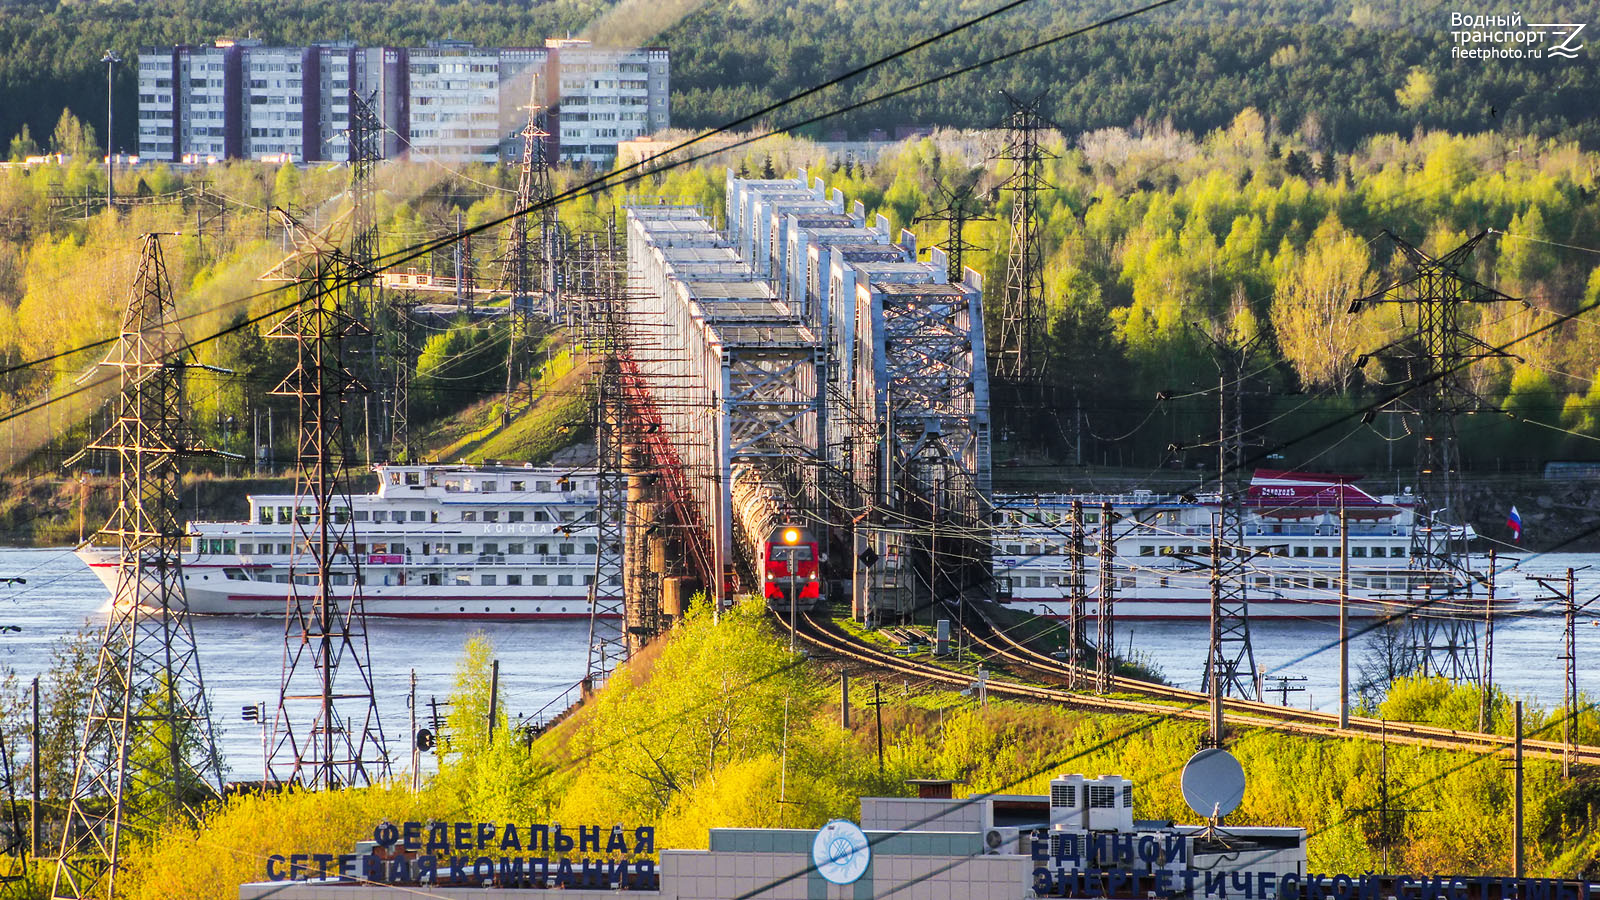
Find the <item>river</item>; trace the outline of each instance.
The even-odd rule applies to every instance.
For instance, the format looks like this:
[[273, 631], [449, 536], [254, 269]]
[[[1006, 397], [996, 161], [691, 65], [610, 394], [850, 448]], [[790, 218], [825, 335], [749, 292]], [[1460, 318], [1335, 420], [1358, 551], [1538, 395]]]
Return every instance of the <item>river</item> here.
[[[409, 759], [409, 676], [415, 671], [421, 719], [429, 697], [446, 698], [465, 642], [480, 630], [492, 639], [501, 674], [500, 697], [511, 718], [536, 713], [579, 681], [586, 663], [587, 624], [579, 622], [492, 623], [374, 619], [368, 622], [370, 652], [380, 714], [395, 758], [403, 764]], [[67, 549], [0, 549], [0, 577], [25, 577], [27, 584], [0, 586], [0, 625], [19, 629], [3, 635], [4, 663], [25, 681], [49, 668], [52, 646], [80, 628], [102, 629], [107, 593], [85, 566]], [[260, 770], [260, 731], [241, 720], [241, 706], [264, 702], [272, 709], [280, 678], [283, 653], [283, 624], [271, 618], [193, 617], [192, 622], [224, 756], [235, 778], [256, 778]], [[1262, 621], [1251, 624], [1256, 663], [1266, 669], [1269, 689], [1280, 675], [1305, 677], [1287, 697], [1291, 705], [1332, 711], [1338, 704], [1337, 625], [1322, 621]], [[1507, 691], [1548, 707], [1562, 700], [1563, 619], [1558, 614], [1503, 615], [1495, 631], [1495, 681]], [[1205, 623], [1198, 622], [1130, 622], [1119, 625], [1115, 643], [1151, 661], [1176, 685], [1198, 689], [1207, 646]], [[1600, 554], [1545, 554], [1524, 561], [1523, 571], [1556, 575], [1571, 567], [1596, 566], [1578, 573], [1579, 602], [1600, 593]], [[1578, 620], [1579, 689], [1594, 693], [1600, 655], [1600, 605], [1598, 601]], [[1350, 653], [1353, 671], [1367, 653], [1370, 637], [1357, 637]]]

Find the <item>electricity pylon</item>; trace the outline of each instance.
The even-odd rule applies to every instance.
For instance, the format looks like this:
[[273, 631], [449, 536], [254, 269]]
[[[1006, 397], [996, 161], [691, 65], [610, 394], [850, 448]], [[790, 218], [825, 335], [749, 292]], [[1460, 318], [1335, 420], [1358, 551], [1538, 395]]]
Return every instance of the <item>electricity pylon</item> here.
[[209, 709], [185, 597], [181, 559], [184, 525], [180, 518], [180, 459], [198, 451], [183, 418], [183, 338], [180, 332], [158, 235], [146, 235], [142, 261], [116, 346], [101, 365], [117, 369], [119, 389], [112, 426], [86, 449], [115, 454], [119, 468], [118, 506], [97, 537], [116, 542], [118, 574], [111, 608], [101, 642], [52, 891], [56, 898], [114, 898], [128, 830], [142, 836], [176, 817], [195, 817], [198, 804], [215, 796], [222, 782]]
[[301, 257], [300, 305], [277, 324], [267, 336], [295, 342], [296, 367], [271, 393], [297, 399], [299, 424], [296, 493], [280, 697], [268, 756], [272, 779], [316, 790], [371, 784], [389, 775], [389, 762], [373, 689], [348, 472], [349, 435], [342, 422], [349, 397], [367, 390], [347, 365], [347, 344], [370, 333], [351, 313], [349, 284], [361, 275], [343, 254], [307, 240], [301, 246], [315, 248]]
[[1473, 409], [1475, 401], [1461, 374], [1473, 361], [1509, 355], [1467, 332], [1462, 312], [1470, 305], [1515, 300], [1463, 273], [1468, 257], [1488, 232], [1482, 232], [1437, 258], [1387, 231], [1383, 232], [1406, 265], [1373, 294], [1352, 300], [1349, 310], [1353, 315], [1368, 303], [1396, 303], [1408, 308], [1416, 325], [1409, 333], [1372, 354], [1401, 368], [1409, 388], [1388, 409], [1407, 416], [1410, 432], [1417, 435], [1416, 480], [1407, 585], [1407, 631], [1426, 675], [1439, 675], [1461, 684], [1479, 682], [1477, 614], [1473, 598], [1477, 576], [1471, 569], [1468, 543], [1471, 537], [1464, 515], [1456, 417]]

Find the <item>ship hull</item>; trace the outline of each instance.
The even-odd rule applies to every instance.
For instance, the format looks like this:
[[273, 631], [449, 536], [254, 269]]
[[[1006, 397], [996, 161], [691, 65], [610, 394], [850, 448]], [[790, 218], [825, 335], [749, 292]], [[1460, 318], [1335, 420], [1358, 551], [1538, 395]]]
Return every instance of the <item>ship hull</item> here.
[[[1133, 596], [1116, 598], [1113, 617], [1119, 621], [1209, 621], [1211, 613], [1210, 597], [1164, 597]], [[1339, 604], [1318, 600], [1251, 600], [1248, 607], [1251, 620], [1303, 621], [1314, 620], [1332, 621], [1339, 619]], [[1041, 600], [1015, 598], [1001, 603], [1007, 608], [1050, 618], [1066, 619], [1071, 617], [1071, 604], [1063, 600]], [[1352, 598], [1347, 612], [1351, 619], [1369, 620], [1396, 613], [1400, 608], [1392, 603]], [[1101, 614], [1098, 602], [1090, 602], [1086, 604], [1086, 617], [1097, 620]]]
[[[521, 591], [508, 586], [497, 592], [474, 586], [455, 588], [448, 586], [417, 585], [413, 586], [366, 586], [361, 592], [366, 616], [382, 618], [459, 619], [510, 621], [540, 621], [589, 620], [590, 607], [585, 593], [562, 596]], [[183, 570], [188, 613], [207, 616], [285, 616], [289, 607], [290, 585], [275, 582], [230, 580], [223, 576], [224, 565], [187, 564]], [[118, 569], [114, 552], [88, 547], [77, 553], [111, 594], [115, 594]]]

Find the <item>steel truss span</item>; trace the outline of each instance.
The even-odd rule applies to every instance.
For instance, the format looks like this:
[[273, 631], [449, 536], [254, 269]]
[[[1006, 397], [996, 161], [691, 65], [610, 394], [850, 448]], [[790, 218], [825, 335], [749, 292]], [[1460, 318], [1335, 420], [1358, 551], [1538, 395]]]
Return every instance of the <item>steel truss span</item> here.
[[[868, 227], [860, 203], [846, 211], [844, 197], [803, 172], [795, 179], [727, 179], [727, 230], [719, 232], [696, 207], [639, 205], [627, 209], [630, 323], [650, 323], [649, 341], [636, 339], [634, 357], [644, 389], [678, 398], [660, 419], [703, 530], [717, 595], [755, 589], [754, 544], [781, 504], [784, 517], [809, 528], [825, 555], [832, 581], [853, 597], [852, 607], [875, 621], [911, 619], [945, 590], [988, 592], [992, 581], [987, 535], [991, 493], [988, 378], [981, 310], [982, 279], [969, 269], [954, 283], [943, 250], [921, 263], [909, 231], [895, 237], [885, 218]], [[735, 485], [759, 484], [763, 505], [735, 503]]]

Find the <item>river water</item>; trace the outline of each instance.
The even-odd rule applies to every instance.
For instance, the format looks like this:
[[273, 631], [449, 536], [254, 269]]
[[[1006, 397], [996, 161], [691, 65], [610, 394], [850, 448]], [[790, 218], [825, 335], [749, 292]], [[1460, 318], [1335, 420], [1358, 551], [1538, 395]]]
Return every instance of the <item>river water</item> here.
[[[456, 666], [468, 637], [481, 630], [492, 640], [500, 666], [500, 698], [514, 723], [518, 715], [532, 715], [567, 691], [582, 677], [586, 664], [588, 636], [587, 622], [491, 623], [379, 619], [368, 620], [370, 655], [379, 712], [392, 757], [402, 766], [409, 765], [410, 674], [416, 671], [419, 719], [426, 719], [428, 698], [435, 695], [442, 703], [451, 691]], [[0, 666], [9, 666], [24, 682], [49, 668], [53, 644], [85, 627], [103, 630], [109, 597], [99, 580], [67, 549], [0, 549], [0, 577], [25, 577], [26, 585], [0, 586], [0, 626], [17, 626], [21, 631], [0, 635]], [[259, 726], [242, 722], [241, 706], [265, 702], [270, 716], [277, 702], [284, 650], [283, 621], [266, 617], [192, 617], [202, 673], [211, 702], [221, 750], [233, 778], [256, 779], [262, 769]]]
[[[586, 663], [587, 623], [578, 622], [492, 623], [373, 619], [368, 622], [370, 652], [380, 714], [393, 756], [403, 764], [409, 757], [409, 676], [415, 671], [421, 719], [429, 697], [444, 699], [451, 689], [454, 670], [467, 638], [481, 630], [492, 640], [500, 664], [502, 701], [512, 719], [533, 714], [559, 698], [581, 678]], [[87, 568], [66, 549], [0, 549], [0, 577], [25, 577], [27, 584], [0, 586], [0, 625], [21, 629], [0, 635], [0, 665], [10, 667], [24, 681], [48, 669], [53, 645], [79, 629], [103, 627], [107, 593]], [[193, 617], [203, 674], [218, 725], [220, 746], [235, 778], [255, 778], [260, 770], [260, 734], [257, 726], [241, 722], [241, 706], [263, 702], [273, 709], [283, 659], [283, 624], [271, 618]], [[1252, 623], [1256, 663], [1266, 669], [1269, 689], [1279, 675], [1304, 676], [1303, 690], [1287, 695], [1291, 705], [1336, 711], [1338, 699], [1337, 625], [1321, 621]], [[1504, 689], [1542, 705], [1559, 705], [1562, 695], [1563, 619], [1556, 613], [1503, 615], [1495, 631], [1495, 679]], [[1118, 627], [1116, 644], [1154, 662], [1171, 683], [1198, 690], [1207, 647], [1206, 626], [1201, 622], [1127, 622]], [[1549, 554], [1525, 559], [1520, 572], [1561, 575], [1567, 567], [1595, 566], [1578, 573], [1579, 602], [1600, 593], [1600, 554]], [[1579, 689], [1600, 695], [1600, 601], [1578, 620]], [[1367, 652], [1370, 637], [1361, 636], [1351, 645], [1352, 672]], [[1504, 585], [1520, 573], [1504, 575]]]

